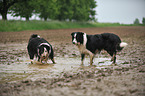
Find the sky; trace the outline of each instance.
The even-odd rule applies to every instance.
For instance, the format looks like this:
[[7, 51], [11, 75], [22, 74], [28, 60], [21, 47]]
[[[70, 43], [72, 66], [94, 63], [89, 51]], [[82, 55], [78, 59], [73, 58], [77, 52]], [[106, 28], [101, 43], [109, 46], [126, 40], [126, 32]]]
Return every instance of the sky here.
[[[98, 22], [116, 23], [127, 24], [133, 24], [134, 21], [137, 17], [139, 20], [141, 24], [142, 22], [142, 18], [145, 17], [145, 0], [96, 0], [97, 2], [97, 7], [95, 8], [96, 12], [96, 17], [98, 20]], [[12, 17], [9, 13], [8, 16], [8, 20], [13, 19], [20, 19], [20, 17]], [[39, 19], [38, 17], [34, 16], [30, 19], [34, 18], [32, 19]], [[2, 18], [0, 15], [0, 19]], [[25, 20], [24, 18], [23, 20]]]
[[98, 18], [98, 22], [107, 22], [118, 23], [116, 22], [123, 24], [132, 24], [136, 18], [138, 18], [141, 24], [142, 22], [142, 18], [145, 17], [145, 0], [96, 0], [97, 2], [96, 13], [97, 13], [96, 18]]

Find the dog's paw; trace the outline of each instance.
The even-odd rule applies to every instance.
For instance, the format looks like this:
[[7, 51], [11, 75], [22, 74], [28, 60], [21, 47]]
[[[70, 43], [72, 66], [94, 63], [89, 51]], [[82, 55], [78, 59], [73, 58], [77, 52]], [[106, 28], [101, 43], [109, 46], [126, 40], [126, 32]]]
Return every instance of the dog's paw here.
[[33, 60], [31, 60], [31, 64], [33, 64]]
[[44, 61], [42, 61], [42, 64], [47, 63]]

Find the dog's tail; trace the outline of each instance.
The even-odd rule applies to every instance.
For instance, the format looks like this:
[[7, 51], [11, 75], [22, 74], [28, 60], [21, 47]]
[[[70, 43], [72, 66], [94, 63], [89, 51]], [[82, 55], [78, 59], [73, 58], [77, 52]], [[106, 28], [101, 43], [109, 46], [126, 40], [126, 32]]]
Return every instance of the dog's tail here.
[[120, 51], [129, 44], [126, 43], [124, 42], [121, 42], [117, 47], [117, 51]]
[[32, 34], [31, 37], [32, 38], [36, 38], [36, 37], [40, 38], [40, 36], [36, 34]]
[[121, 42], [120, 45], [121, 48], [123, 48], [127, 46], [128, 44], [125, 42]]

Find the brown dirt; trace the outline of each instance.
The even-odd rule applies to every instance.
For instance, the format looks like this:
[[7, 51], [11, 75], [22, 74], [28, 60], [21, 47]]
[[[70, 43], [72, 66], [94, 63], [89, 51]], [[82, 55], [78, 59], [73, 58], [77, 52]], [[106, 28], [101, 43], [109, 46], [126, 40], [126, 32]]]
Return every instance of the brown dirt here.
[[[44, 96], [145, 96], [145, 26], [124, 26], [122, 27], [113, 27], [95, 28], [91, 28], [69, 29], [49, 30], [37, 31], [33, 31], [11, 32], [0, 32], [0, 41], [1, 45], [16, 44], [16, 46], [24, 50], [20, 51], [13, 49], [12, 48], [13, 54], [10, 54], [9, 50], [5, 49], [1, 46], [0, 49], [0, 59], [1, 57], [0, 63], [5, 62], [4, 59], [9, 59], [8, 63], [15, 62], [18, 57], [26, 57], [28, 56], [26, 48], [26, 45], [28, 41], [31, 34], [38, 34], [50, 42], [54, 48], [55, 52], [55, 57], [79, 57], [79, 54], [77, 50], [71, 43], [71, 35], [70, 37], [71, 32], [80, 31], [85, 32], [88, 34], [97, 34], [107, 32], [114, 33], [120, 36], [121, 40], [128, 43], [128, 46], [121, 51], [123, 52], [118, 53], [117, 58], [125, 61], [121, 65], [107, 66], [102, 69], [98, 69], [94, 66], [87, 66], [89, 67], [81, 66], [76, 72], [76, 70], [69, 72], [64, 71], [60, 73], [60, 74], [53, 78], [44, 78], [33, 81], [29, 79], [25, 79], [14, 82], [7, 82], [0, 84], [0, 96], [27, 96], [31, 95], [35, 96], [39, 95]], [[24, 44], [24, 46], [19, 46], [20, 45]], [[47, 75], [47, 73], [44, 74]]]

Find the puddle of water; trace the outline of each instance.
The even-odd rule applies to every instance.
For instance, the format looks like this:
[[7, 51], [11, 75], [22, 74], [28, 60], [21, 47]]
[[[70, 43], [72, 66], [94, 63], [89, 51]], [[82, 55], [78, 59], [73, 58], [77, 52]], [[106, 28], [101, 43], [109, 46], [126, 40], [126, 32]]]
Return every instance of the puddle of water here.
[[[24, 57], [22, 62], [16, 62], [9, 65], [5, 64], [1, 64], [0, 67], [0, 80], [1, 82], [10, 81], [15, 81], [18, 79], [19, 80], [26, 78], [28, 78], [32, 80], [34, 80], [42, 78], [52, 78], [61, 73], [62, 72], [66, 71], [70, 72], [71, 71], [76, 72], [74, 71], [81, 67], [81, 62], [80, 58], [55, 58], [55, 60], [57, 64], [52, 64], [52, 62], [51, 62], [48, 64], [30, 64], [30, 62], [29, 58]], [[94, 58], [94, 63], [92, 64], [97, 66], [95, 67], [99, 69], [101, 68], [105, 68], [104, 67], [112, 64], [112, 62], [110, 62], [110, 58]], [[85, 58], [84, 62], [84, 66], [89, 66], [89, 58]], [[118, 60], [117, 59], [117, 64], [120, 64], [124, 61]], [[13, 78], [13, 79], [10, 78], [14, 77]], [[9, 81], [8, 79], [9, 77]], [[15, 79], [16, 77], [16, 80]]]

